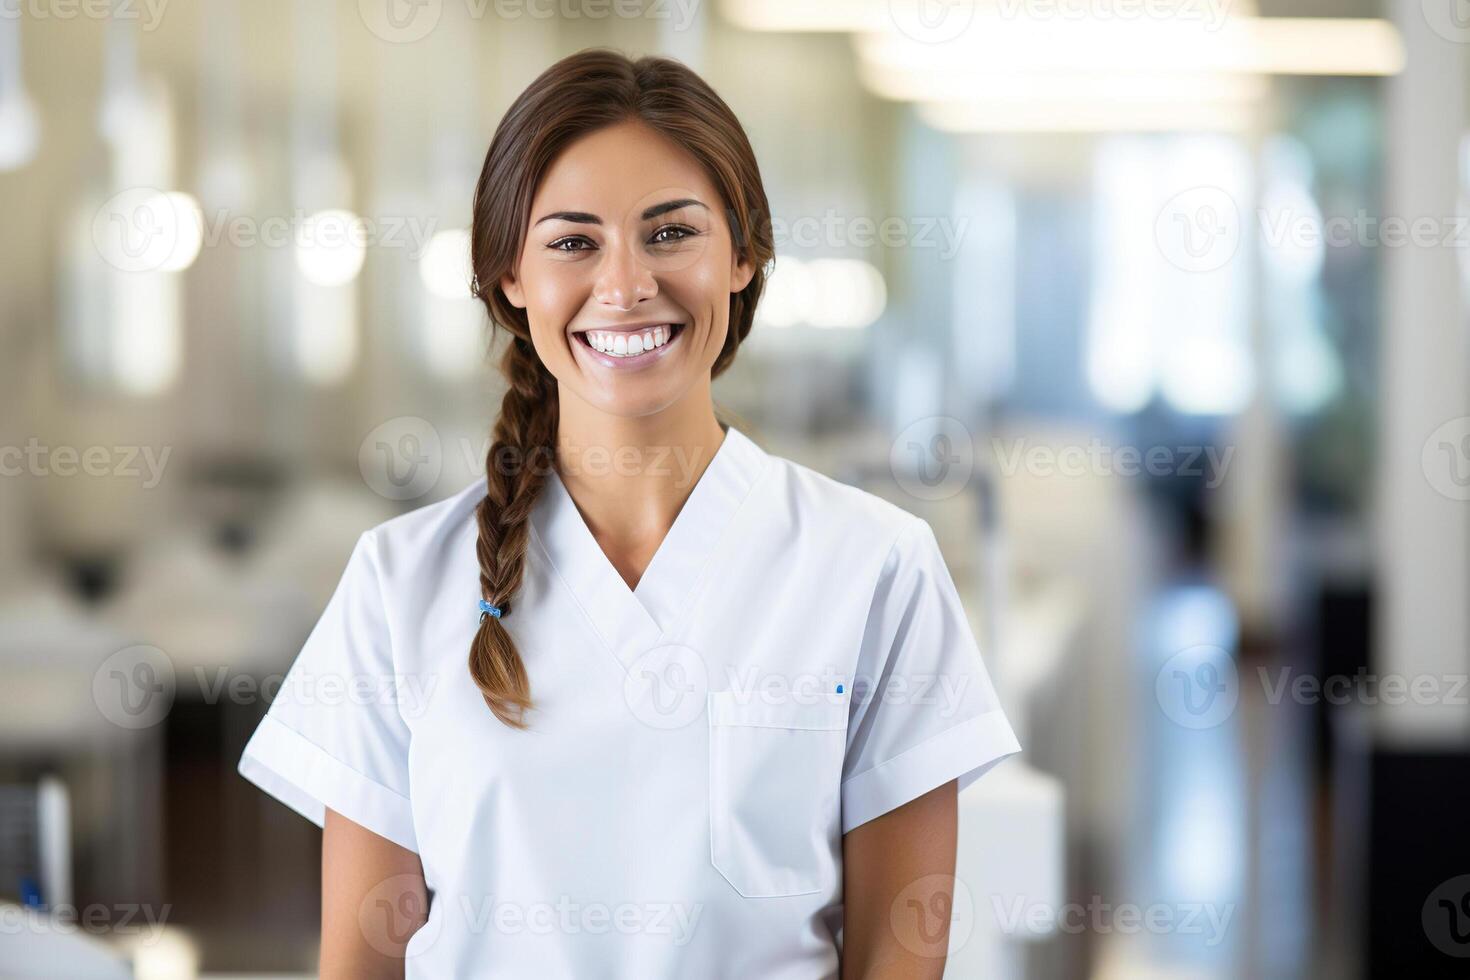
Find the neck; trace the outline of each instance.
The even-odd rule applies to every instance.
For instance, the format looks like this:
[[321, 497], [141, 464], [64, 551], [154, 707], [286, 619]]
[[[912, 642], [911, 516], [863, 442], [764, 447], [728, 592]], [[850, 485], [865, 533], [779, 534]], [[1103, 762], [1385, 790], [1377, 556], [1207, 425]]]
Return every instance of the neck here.
[[559, 392], [559, 417], [557, 439], [557, 466], [561, 479], [595, 537], [606, 550], [622, 557], [613, 559], [626, 579], [636, 581], [721, 444], [725, 435], [715, 415], [709, 384], [692, 389], [681, 401], [647, 417], [620, 417], [598, 410], [564, 391]]

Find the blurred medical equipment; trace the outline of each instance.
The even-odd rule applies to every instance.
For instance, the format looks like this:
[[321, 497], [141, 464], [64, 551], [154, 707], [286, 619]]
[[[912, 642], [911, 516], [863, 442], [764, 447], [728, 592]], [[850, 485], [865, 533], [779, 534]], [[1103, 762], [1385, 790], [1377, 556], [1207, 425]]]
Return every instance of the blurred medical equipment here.
[[69, 798], [64, 784], [55, 776], [46, 776], [34, 785], [0, 785], [0, 894], [15, 897], [24, 907], [43, 907], [49, 905], [69, 905], [71, 901], [69, 830]]
[[[52, 775], [34, 784], [0, 785], [0, 897], [0, 980], [122, 980], [132, 975], [99, 941], [80, 935], [75, 922], [48, 914], [48, 909], [71, 910], [72, 904], [69, 797], [64, 784]], [[7, 903], [12, 896], [19, 904]]]

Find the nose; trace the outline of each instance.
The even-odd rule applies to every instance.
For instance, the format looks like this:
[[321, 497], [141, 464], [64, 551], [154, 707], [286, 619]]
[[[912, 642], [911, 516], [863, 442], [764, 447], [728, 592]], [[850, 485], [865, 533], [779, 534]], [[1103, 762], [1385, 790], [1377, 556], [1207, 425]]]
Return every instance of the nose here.
[[631, 247], [604, 247], [603, 258], [594, 289], [594, 297], [599, 303], [625, 311], [633, 309], [639, 302], [654, 297], [659, 289], [651, 271]]

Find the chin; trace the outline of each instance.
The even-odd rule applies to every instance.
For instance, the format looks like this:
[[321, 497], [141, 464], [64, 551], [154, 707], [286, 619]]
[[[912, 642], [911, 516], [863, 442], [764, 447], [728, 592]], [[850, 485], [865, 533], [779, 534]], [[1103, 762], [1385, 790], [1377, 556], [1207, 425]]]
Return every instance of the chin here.
[[681, 391], [669, 391], [666, 384], [651, 384], [641, 380], [631, 380], [600, 389], [593, 398], [588, 399], [589, 404], [605, 414], [623, 419], [641, 419], [657, 415], [679, 404]]

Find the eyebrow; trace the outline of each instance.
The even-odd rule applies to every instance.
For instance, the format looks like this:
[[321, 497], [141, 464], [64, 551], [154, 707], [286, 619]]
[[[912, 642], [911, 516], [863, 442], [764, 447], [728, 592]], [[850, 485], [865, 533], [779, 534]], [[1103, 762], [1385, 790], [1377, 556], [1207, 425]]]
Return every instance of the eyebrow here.
[[[669, 201], [649, 207], [642, 212], [640, 220], [647, 221], [669, 212], [690, 206], [696, 206], [709, 210], [702, 202], [691, 198], [684, 198]], [[557, 211], [545, 215], [537, 220], [536, 224], [551, 220], [561, 220], [576, 223], [601, 225], [600, 217], [590, 213], [575, 211]]]

